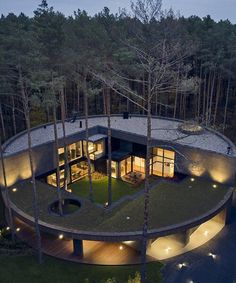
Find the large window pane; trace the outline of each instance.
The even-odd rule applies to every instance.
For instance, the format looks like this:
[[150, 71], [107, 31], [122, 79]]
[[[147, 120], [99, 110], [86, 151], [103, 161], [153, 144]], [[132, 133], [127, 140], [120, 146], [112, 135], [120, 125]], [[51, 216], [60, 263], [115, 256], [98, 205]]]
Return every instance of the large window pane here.
[[83, 161], [82, 162], [75, 164], [71, 166], [71, 178], [72, 182], [73, 182], [80, 179], [84, 177], [88, 174], [88, 166], [87, 162]]

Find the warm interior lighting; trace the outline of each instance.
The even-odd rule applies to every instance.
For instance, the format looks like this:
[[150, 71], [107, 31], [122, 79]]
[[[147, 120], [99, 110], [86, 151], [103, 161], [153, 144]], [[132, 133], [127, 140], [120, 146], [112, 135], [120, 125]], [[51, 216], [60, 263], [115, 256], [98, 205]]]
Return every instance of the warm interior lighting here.
[[17, 229], [16, 227], [16, 232], [19, 232], [20, 230], [19, 226]]
[[204, 233], [204, 236], [208, 236], [209, 235], [209, 231], [206, 230]]
[[61, 241], [64, 237], [64, 235], [62, 234], [61, 235], [60, 233], [59, 238]]
[[122, 245], [120, 247], [119, 245], [119, 250], [123, 250], [124, 249]]
[[167, 247], [166, 250], [167, 254], [171, 249], [170, 247]]
[[17, 188], [13, 188], [12, 191], [15, 192], [17, 191]]

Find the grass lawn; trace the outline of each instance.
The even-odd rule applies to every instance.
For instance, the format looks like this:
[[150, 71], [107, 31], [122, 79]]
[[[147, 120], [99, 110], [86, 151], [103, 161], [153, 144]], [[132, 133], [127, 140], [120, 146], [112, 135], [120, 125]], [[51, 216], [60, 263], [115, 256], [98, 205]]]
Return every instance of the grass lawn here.
[[[1, 248], [0, 250], [0, 282], [9, 283], [19, 282], [24, 283], [91, 283], [104, 283], [109, 278], [115, 277], [118, 283], [126, 283], [130, 275], [134, 277], [135, 272], [140, 270], [140, 266], [105, 266], [86, 265], [69, 262], [56, 259], [50, 257], [44, 256], [44, 262], [41, 266], [37, 264], [36, 257], [32, 256], [9, 256], [1, 255]], [[161, 276], [160, 269], [163, 264], [156, 262], [147, 264], [148, 272], [148, 283], [161, 283]], [[0, 223], [4, 223], [3, 213], [4, 212], [2, 200], [0, 193]]]
[[[144, 187], [143, 184], [142, 184], [137, 187], [133, 187], [131, 184], [112, 178], [112, 198], [113, 202], [114, 202], [126, 195], [131, 195], [137, 192]], [[99, 180], [93, 180], [93, 190], [94, 198], [95, 202], [102, 204], [106, 203], [108, 198], [108, 177], [106, 176]], [[89, 196], [89, 181], [88, 177], [85, 178], [69, 186], [70, 190], [71, 188], [74, 195], [75, 194], [81, 197], [88, 198]]]
[[[187, 178], [178, 183], [163, 181], [150, 191], [149, 214], [149, 229], [154, 229], [163, 228], [170, 225], [177, 224], [202, 216], [210, 210], [217, 206], [220, 201], [223, 200], [229, 189], [227, 186], [219, 184], [214, 189], [212, 181], [201, 178], [195, 178], [195, 182], [191, 182], [190, 178]], [[102, 208], [97, 206], [86, 199], [81, 199], [81, 207], [78, 211], [63, 218], [50, 214], [48, 211], [49, 204], [57, 199], [56, 189], [50, 187], [46, 184], [37, 182], [40, 211], [40, 220], [60, 226], [87, 231], [120, 232], [141, 231], [143, 223], [144, 195], [142, 194], [133, 200], [128, 200], [120, 204], [109, 212]], [[12, 201], [27, 214], [33, 215], [31, 182], [25, 182], [17, 185], [18, 191], [14, 193], [10, 189], [9, 193]], [[97, 194], [101, 193], [105, 195], [106, 189], [101, 187], [97, 189]], [[63, 197], [71, 197], [71, 194], [63, 192]], [[124, 188], [120, 186], [120, 191]], [[127, 215], [131, 218], [127, 220]]]
[[[18, 256], [14, 257], [4, 256], [0, 256], [0, 282], [9, 283], [19, 282], [24, 283], [105, 283], [108, 278], [116, 277], [117, 283], [127, 283], [129, 276], [134, 277], [135, 272], [140, 270], [140, 266], [106, 266], [84, 265], [63, 261], [49, 257], [44, 256], [44, 262], [41, 266], [36, 262], [36, 258], [33, 256]], [[161, 278], [160, 269], [163, 264], [155, 262], [147, 264], [148, 272], [148, 283], [161, 283]]]

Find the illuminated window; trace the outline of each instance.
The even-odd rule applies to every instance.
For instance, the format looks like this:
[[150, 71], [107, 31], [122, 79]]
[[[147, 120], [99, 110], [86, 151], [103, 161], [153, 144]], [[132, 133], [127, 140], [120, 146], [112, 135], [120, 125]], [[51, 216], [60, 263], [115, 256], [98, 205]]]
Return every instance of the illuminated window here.
[[[67, 149], [67, 153], [68, 161], [72, 161], [81, 157], [82, 157], [82, 145], [81, 141], [74, 143], [68, 146]], [[64, 147], [58, 149], [59, 160], [59, 164], [60, 166], [65, 164], [65, 158], [64, 151]]]
[[[57, 178], [56, 173], [54, 173], [50, 175], [47, 178], [47, 182], [48, 184], [53, 186], [56, 187], [57, 187]], [[64, 170], [60, 170], [60, 176], [59, 174], [60, 180], [60, 187], [63, 187], [64, 186], [65, 174], [65, 170], [63, 169]]]
[[64, 148], [60, 148], [58, 149], [59, 161], [59, 165], [63, 165], [65, 162], [64, 152]]
[[[88, 151], [90, 155], [90, 159], [93, 160], [97, 159], [101, 157], [105, 154], [105, 143], [104, 139], [96, 142], [88, 142]], [[86, 153], [86, 141], [84, 141], [83, 144], [85, 155]]]
[[72, 161], [81, 157], [82, 157], [82, 149], [81, 142], [76, 142], [78, 143], [74, 143], [68, 146], [68, 158], [71, 162]]
[[79, 163], [75, 164], [71, 166], [71, 178], [72, 182], [73, 182], [80, 179], [84, 177], [88, 174], [88, 163], [86, 161], [82, 161]]
[[135, 155], [133, 163], [133, 171], [142, 172], [140, 173], [145, 173], [145, 160], [144, 158], [136, 157]]
[[175, 152], [173, 151], [163, 149], [159, 148], [153, 148], [153, 157], [152, 174], [155, 175], [165, 177], [171, 177], [171, 179], [174, 175], [174, 166]]

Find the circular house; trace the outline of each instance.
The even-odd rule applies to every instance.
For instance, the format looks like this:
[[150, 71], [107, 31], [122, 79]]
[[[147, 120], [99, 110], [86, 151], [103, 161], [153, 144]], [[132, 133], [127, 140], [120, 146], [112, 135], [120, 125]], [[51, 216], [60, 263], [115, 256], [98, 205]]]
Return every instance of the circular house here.
[[[66, 132], [64, 136], [61, 122], [57, 124], [58, 142], [55, 143], [53, 124], [42, 125], [31, 130], [33, 164], [38, 198], [39, 223], [42, 239], [42, 248], [45, 253], [57, 257], [80, 262], [110, 265], [140, 263], [140, 252], [143, 232], [144, 192], [147, 120], [145, 116], [113, 115], [111, 119], [111, 147], [112, 205], [107, 206], [108, 194], [108, 122], [106, 116], [94, 116], [89, 118], [88, 125], [89, 138], [87, 140], [84, 118], [65, 122]], [[212, 130], [189, 122], [152, 117], [152, 136], [151, 143], [149, 208], [147, 254], [147, 260], [162, 260], [191, 250], [205, 243], [222, 230], [224, 226], [230, 224], [230, 209], [232, 200], [236, 166], [236, 148], [227, 138]], [[29, 157], [27, 133], [23, 132], [8, 140], [3, 146], [4, 154], [4, 164], [9, 195], [9, 202], [3, 194], [6, 206], [10, 207], [13, 214], [15, 227], [18, 236], [30, 245], [35, 246], [33, 193]], [[57, 187], [61, 187], [62, 203], [61, 212], [58, 199]], [[4, 186], [4, 176], [0, 176], [1, 186]], [[89, 170], [92, 175], [92, 183], [88, 177]]]

